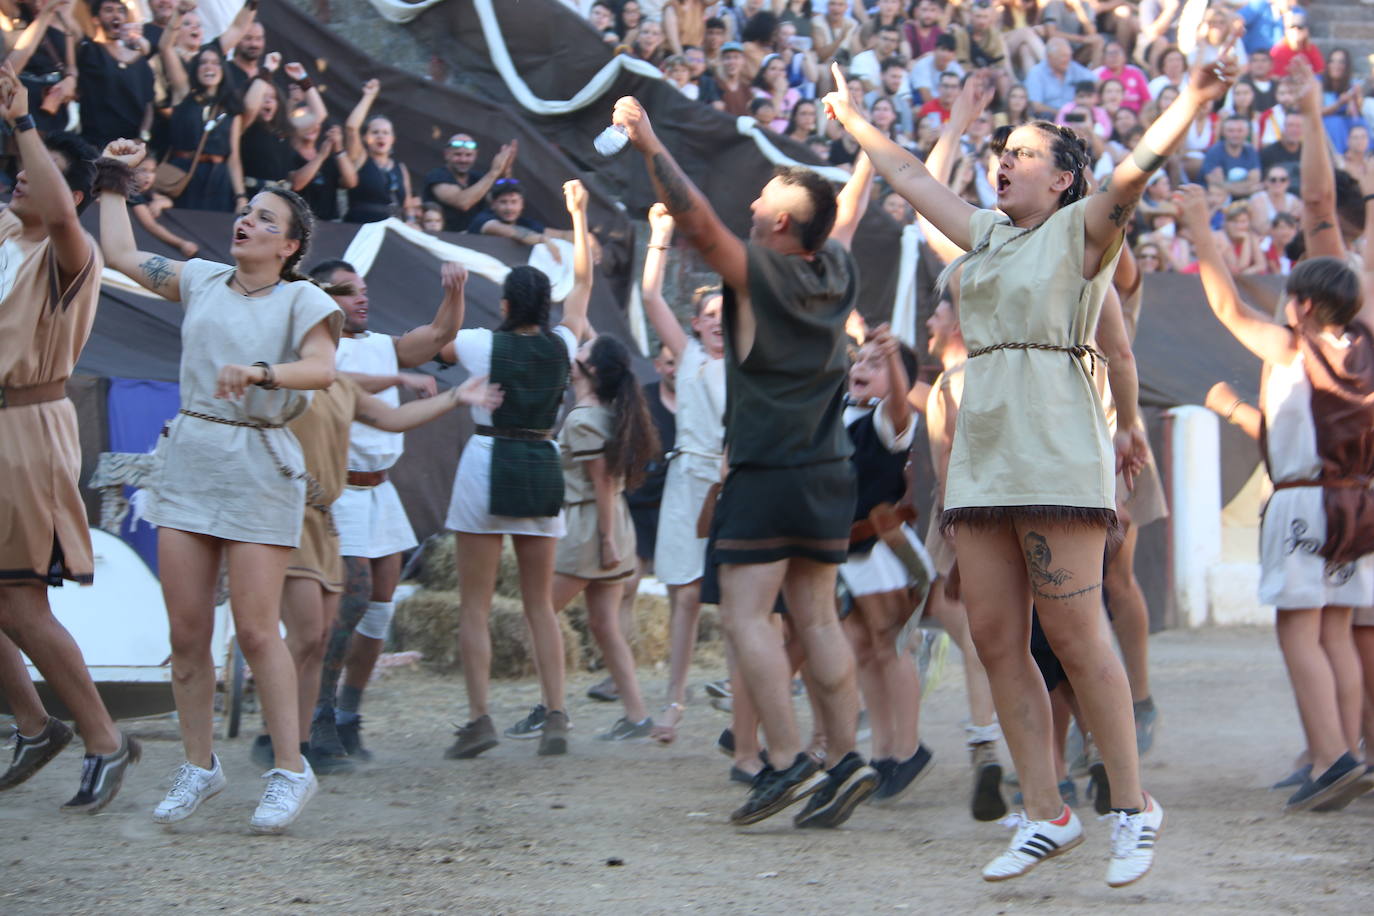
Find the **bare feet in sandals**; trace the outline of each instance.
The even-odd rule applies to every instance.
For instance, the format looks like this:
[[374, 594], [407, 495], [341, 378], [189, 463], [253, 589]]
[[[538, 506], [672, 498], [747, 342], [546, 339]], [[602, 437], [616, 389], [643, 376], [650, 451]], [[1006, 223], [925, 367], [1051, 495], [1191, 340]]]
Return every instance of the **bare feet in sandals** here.
[[650, 733], [650, 738], [660, 744], [665, 746], [672, 744], [677, 735], [677, 730], [685, 715], [685, 708], [682, 704], [674, 702], [663, 707], [661, 716]]

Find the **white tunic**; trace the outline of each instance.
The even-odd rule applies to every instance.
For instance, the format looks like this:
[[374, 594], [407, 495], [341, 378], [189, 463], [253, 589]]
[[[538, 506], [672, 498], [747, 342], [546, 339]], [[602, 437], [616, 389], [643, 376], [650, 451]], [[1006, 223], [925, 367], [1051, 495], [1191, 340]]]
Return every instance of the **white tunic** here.
[[[339, 342], [336, 357], [336, 368], [342, 372], [385, 376], [396, 375], [399, 370], [394, 338], [389, 335], [366, 332], [358, 337], [343, 337]], [[384, 431], [355, 421], [350, 427], [348, 469], [359, 471], [377, 471], [389, 469], [398, 461], [404, 450], [404, 437], [402, 433]], [[393, 407], [400, 406], [399, 391], [395, 385], [373, 395]]]

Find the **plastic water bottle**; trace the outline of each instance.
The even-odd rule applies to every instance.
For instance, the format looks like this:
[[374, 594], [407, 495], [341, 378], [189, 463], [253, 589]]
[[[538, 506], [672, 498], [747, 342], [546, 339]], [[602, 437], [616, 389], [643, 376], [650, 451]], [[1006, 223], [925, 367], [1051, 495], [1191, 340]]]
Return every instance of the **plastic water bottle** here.
[[618, 154], [627, 146], [629, 139], [625, 129], [617, 125], [611, 125], [602, 131], [594, 142], [595, 149], [603, 156], [609, 158]]

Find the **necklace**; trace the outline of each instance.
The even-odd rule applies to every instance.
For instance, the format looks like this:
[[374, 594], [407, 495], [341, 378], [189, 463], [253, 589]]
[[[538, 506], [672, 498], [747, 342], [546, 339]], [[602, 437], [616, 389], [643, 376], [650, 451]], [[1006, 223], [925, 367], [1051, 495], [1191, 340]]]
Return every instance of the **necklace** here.
[[246, 297], [252, 297], [262, 292], [277, 286], [280, 281], [279, 278], [268, 284], [252, 290], [248, 289], [239, 277], [236, 269], [231, 278], [231, 282], [237, 285]]

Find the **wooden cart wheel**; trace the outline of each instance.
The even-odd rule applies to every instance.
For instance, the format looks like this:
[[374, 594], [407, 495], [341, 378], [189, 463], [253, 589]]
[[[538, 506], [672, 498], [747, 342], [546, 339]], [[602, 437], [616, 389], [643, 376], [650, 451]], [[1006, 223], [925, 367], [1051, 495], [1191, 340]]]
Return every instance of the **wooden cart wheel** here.
[[229, 694], [228, 698], [226, 734], [228, 738], [235, 738], [239, 734], [243, 710], [246, 676], [246, 661], [235, 636], [231, 641], [230, 656], [230, 675], [228, 685]]

